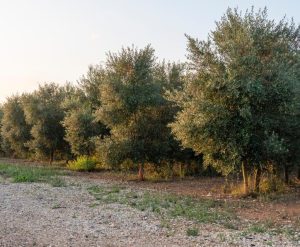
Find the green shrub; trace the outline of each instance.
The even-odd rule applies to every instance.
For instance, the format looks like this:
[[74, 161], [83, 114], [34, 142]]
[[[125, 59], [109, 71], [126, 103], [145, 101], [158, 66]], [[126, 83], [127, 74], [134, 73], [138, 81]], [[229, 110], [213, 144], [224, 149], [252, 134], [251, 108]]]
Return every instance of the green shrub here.
[[79, 156], [76, 160], [72, 161], [67, 165], [68, 169], [76, 171], [90, 171], [95, 170], [97, 163], [97, 161], [93, 158], [91, 158], [87, 156]]
[[146, 176], [147, 179], [152, 180], [168, 180], [173, 178], [174, 176], [173, 167], [164, 162], [163, 161], [160, 165], [150, 164], [152, 163], [147, 163], [144, 165], [144, 169]]

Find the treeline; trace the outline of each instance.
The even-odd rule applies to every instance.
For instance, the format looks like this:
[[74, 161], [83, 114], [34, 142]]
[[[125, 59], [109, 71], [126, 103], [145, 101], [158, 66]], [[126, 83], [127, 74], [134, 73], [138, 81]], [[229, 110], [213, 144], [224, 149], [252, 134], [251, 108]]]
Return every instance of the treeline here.
[[187, 35], [187, 64], [158, 62], [151, 46], [140, 49], [134, 47], [124, 48], [119, 52], [107, 54], [105, 66], [91, 66], [86, 75], [81, 78], [76, 86], [69, 84], [62, 86], [52, 83], [40, 85], [35, 92], [8, 97], [0, 109], [1, 127], [1, 151], [4, 155], [13, 157], [49, 159], [50, 163], [55, 159], [63, 159], [70, 160], [82, 155], [95, 156], [103, 163], [117, 169], [125, 162], [131, 162], [138, 170], [140, 180], [144, 179], [144, 164], [151, 164], [157, 171], [162, 167], [171, 167], [175, 164], [199, 164], [204, 167], [213, 167], [216, 171], [225, 175], [242, 172], [245, 192], [249, 192], [249, 174], [254, 174], [255, 190], [259, 190], [261, 174], [265, 171], [276, 172], [284, 171], [286, 181], [289, 180], [290, 171], [299, 169], [300, 128], [300, 104], [299, 100], [300, 84], [300, 27], [284, 19], [277, 23], [268, 19], [266, 10], [256, 12], [252, 10], [242, 14], [236, 9], [228, 9], [206, 40], [201, 41]]

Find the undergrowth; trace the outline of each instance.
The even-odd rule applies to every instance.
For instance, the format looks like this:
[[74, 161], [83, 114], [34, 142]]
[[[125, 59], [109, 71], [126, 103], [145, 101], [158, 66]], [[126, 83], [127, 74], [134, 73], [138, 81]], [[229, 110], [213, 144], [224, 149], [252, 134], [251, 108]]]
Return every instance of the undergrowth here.
[[220, 201], [207, 199], [197, 199], [186, 196], [181, 196], [164, 193], [140, 192], [135, 192], [118, 186], [108, 187], [93, 186], [88, 188], [88, 191], [101, 203], [115, 203], [124, 204], [140, 210], [153, 212], [163, 217], [178, 218], [182, 217], [200, 223], [214, 223], [226, 225], [231, 225], [237, 223], [238, 218], [235, 215], [225, 203]]
[[64, 175], [62, 171], [54, 168], [38, 167], [24, 166], [20, 165], [4, 164], [0, 164], [0, 176], [4, 177], [5, 178], [10, 178], [12, 182], [18, 183], [29, 182], [46, 182], [51, 184], [54, 186], [62, 186], [64, 185], [64, 181], [59, 177], [57, 176], [62, 175]]
[[80, 156], [75, 160], [70, 162], [67, 166], [68, 169], [75, 171], [91, 171], [95, 170], [97, 163], [97, 161], [93, 158], [86, 156]]

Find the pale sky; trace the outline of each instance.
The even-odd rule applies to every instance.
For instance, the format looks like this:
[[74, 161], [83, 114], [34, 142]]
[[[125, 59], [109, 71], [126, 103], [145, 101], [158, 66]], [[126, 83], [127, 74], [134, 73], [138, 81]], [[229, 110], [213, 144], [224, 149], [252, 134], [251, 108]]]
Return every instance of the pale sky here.
[[257, 9], [267, 6], [269, 13], [269, 17], [278, 20], [285, 15], [289, 18], [293, 17], [297, 25], [300, 21], [300, 0], [258, 0], [254, 1], [196, 0], [18, 0], [0, 0], [0, 102], [13, 93], [20, 93], [34, 90], [41, 82], [54, 82], [62, 84], [67, 81], [74, 82], [87, 71], [88, 65], [104, 63], [106, 51], [117, 51], [123, 46], [130, 46], [134, 44], [141, 48], [150, 42], [156, 51], [156, 56], [160, 59], [179, 61], [184, 61], [186, 52], [186, 40], [183, 33], [205, 40], [207, 33], [215, 27], [215, 21], [219, 20], [228, 7], [238, 7], [243, 11], [253, 6]]

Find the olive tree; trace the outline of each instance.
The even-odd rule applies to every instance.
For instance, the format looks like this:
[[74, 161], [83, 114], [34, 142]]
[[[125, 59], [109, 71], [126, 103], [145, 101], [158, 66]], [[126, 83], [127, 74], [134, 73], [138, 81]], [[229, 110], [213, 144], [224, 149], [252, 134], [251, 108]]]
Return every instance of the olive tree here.
[[96, 139], [102, 139], [104, 136], [109, 134], [109, 132], [105, 125], [100, 121], [97, 121], [94, 113], [101, 106], [100, 93], [100, 86], [103, 82], [106, 74], [104, 69], [99, 66], [90, 66], [86, 76], [82, 76], [78, 83], [78, 87], [73, 92], [65, 101], [63, 104], [64, 109], [66, 113], [62, 123], [65, 128], [66, 133], [65, 140], [70, 144], [71, 152], [75, 155], [91, 155], [95, 153], [96, 143]]
[[171, 124], [173, 132], [185, 147], [190, 147], [196, 152], [204, 154], [204, 163], [213, 165], [220, 171], [227, 174], [237, 168], [241, 168], [244, 180], [244, 191], [248, 193], [248, 172], [254, 168], [258, 169], [271, 157], [276, 155], [285, 156], [288, 152], [288, 148], [285, 143], [284, 136], [280, 133], [279, 128], [282, 123], [287, 121], [285, 113], [290, 112], [294, 98], [294, 84], [299, 82], [299, 27], [283, 19], [278, 23], [268, 19], [266, 8], [255, 13], [253, 9], [243, 14], [236, 9], [228, 9], [226, 13], [216, 25], [216, 29], [212, 31], [206, 41], [200, 41], [187, 35], [189, 67], [191, 75], [184, 88], [177, 96], [178, 102], [181, 109], [177, 115], [175, 122]]
[[164, 105], [164, 100], [162, 93], [162, 84], [155, 76], [156, 63], [155, 62], [154, 51], [149, 45], [143, 49], [129, 48], [124, 48], [118, 53], [109, 53], [106, 65], [107, 75], [104, 83], [100, 88], [101, 102], [101, 106], [97, 112], [97, 118], [109, 127], [111, 135], [103, 144], [104, 150], [111, 151], [106, 153], [116, 164], [126, 159], [131, 159], [139, 168], [139, 179], [143, 181], [144, 177], [143, 171], [145, 162], [151, 162], [158, 156], [154, 155], [160, 150], [162, 143], [160, 138], [164, 127], [161, 123], [162, 112], [157, 110]]
[[30, 130], [30, 125], [27, 124], [25, 120], [24, 109], [23, 111], [22, 100], [23, 96], [16, 95], [6, 99], [5, 103], [3, 104], [2, 111], [1, 130], [2, 142], [4, 151], [14, 156], [25, 158], [28, 154], [28, 148], [25, 144], [31, 139]]
[[31, 132], [32, 139], [28, 142], [28, 146], [32, 152], [41, 157], [49, 157], [49, 163], [52, 163], [56, 154], [60, 153], [62, 155], [68, 153], [68, 145], [64, 139], [65, 134], [65, 130], [61, 122], [64, 118], [65, 113], [62, 108], [62, 103], [68, 93], [68, 87], [60, 87], [59, 85], [52, 83], [40, 85], [38, 90], [36, 90], [32, 93], [25, 96], [23, 100], [24, 111], [27, 124], [32, 125]]

